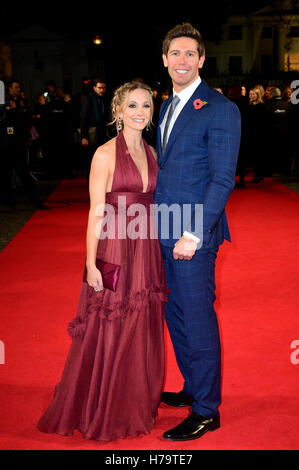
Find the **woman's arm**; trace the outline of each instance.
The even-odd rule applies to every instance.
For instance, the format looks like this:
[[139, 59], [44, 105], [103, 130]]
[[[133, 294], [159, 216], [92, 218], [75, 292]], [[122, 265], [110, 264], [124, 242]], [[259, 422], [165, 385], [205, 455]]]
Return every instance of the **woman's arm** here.
[[104, 216], [104, 211], [106, 196], [107, 186], [111, 176], [113, 161], [113, 155], [110, 147], [108, 144], [98, 148], [93, 157], [91, 165], [89, 180], [90, 208], [89, 212], [86, 239], [86, 257], [87, 279], [88, 285], [102, 289], [102, 278], [100, 272], [96, 267], [96, 256], [98, 243], [102, 220]]

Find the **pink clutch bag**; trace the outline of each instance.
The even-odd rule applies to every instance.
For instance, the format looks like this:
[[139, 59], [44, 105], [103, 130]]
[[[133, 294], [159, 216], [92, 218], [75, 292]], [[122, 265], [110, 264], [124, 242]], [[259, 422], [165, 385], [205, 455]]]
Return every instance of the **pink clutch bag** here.
[[[116, 291], [117, 283], [119, 278], [119, 274], [121, 267], [118, 265], [101, 260], [97, 258], [96, 261], [96, 266], [99, 270], [101, 273], [104, 287], [113, 291]], [[83, 278], [83, 282], [87, 282], [87, 270], [85, 265], [85, 268]]]

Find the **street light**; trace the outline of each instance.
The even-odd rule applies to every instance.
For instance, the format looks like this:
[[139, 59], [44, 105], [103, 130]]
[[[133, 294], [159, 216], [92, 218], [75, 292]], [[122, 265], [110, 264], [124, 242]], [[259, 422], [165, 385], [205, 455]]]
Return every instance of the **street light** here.
[[93, 39], [93, 44], [96, 45], [100, 45], [102, 44], [102, 40], [100, 36], [99, 35], [95, 35]]

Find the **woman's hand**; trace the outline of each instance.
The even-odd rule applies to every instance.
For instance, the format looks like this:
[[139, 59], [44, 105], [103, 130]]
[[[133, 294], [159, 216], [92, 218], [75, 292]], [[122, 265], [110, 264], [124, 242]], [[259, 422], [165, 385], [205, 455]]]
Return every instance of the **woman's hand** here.
[[95, 266], [91, 267], [87, 267], [87, 281], [88, 285], [92, 287], [96, 290], [100, 291], [104, 289], [103, 284], [101, 272]]

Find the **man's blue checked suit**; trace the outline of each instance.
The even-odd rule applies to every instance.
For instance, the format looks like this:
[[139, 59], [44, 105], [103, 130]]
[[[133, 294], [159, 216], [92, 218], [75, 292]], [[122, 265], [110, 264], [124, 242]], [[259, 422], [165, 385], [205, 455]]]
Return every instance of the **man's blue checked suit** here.
[[[183, 392], [194, 398], [193, 411], [205, 417], [216, 417], [219, 413], [221, 378], [221, 350], [217, 317], [214, 309], [215, 293], [215, 263], [219, 246], [225, 239], [230, 241], [230, 235], [225, 211], [225, 207], [235, 184], [235, 175], [240, 139], [240, 114], [238, 108], [224, 96], [202, 81], [177, 118], [170, 134], [164, 155], [162, 151], [160, 126], [173, 97], [164, 102], [161, 108], [157, 140], [158, 163], [159, 167], [155, 198], [156, 205], [166, 204], [168, 206], [178, 203], [183, 214], [183, 205], [191, 204], [191, 215], [182, 221], [180, 234], [173, 233], [171, 216], [170, 223], [169, 237], [162, 238], [161, 220], [158, 216], [158, 228], [165, 265], [168, 285], [171, 291], [166, 308], [166, 320], [173, 344], [178, 365], [184, 378]], [[173, 246], [185, 230], [200, 238], [199, 247], [191, 261], [173, 259]], [[195, 230], [195, 204], [202, 204], [203, 215], [201, 228]], [[197, 110], [198, 100], [207, 103]]]

